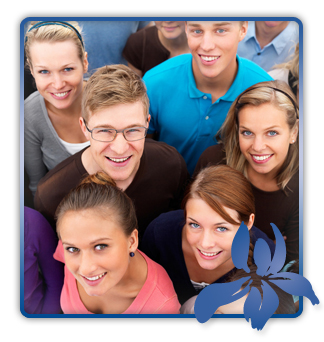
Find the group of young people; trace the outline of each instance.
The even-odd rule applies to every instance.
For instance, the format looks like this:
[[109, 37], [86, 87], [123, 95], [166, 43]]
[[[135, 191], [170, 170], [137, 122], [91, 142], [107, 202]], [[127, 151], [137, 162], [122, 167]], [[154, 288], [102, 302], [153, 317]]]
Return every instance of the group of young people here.
[[[298, 72], [290, 65], [299, 40], [291, 22], [205, 21], [169, 21], [153, 22], [129, 35], [120, 57], [126, 59], [128, 64], [106, 64], [94, 69], [89, 61], [93, 51], [87, 49], [80, 22], [45, 21], [29, 24], [25, 36], [25, 51], [26, 65], [34, 79], [37, 90], [25, 99], [24, 120], [25, 169], [34, 203], [33, 208], [24, 207], [25, 239], [24, 309], [26, 313], [103, 314], [174, 314], [193, 312], [194, 299], [202, 289], [212, 283], [233, 281], [240, 274], [231, 258], [232, 242], [242, 222], [248, 227], [250, 234], [250, 254], [248, 265], [257, 278], [252, 250], [258, 238], [266, 240], [273, 255], [276, 248], [270, 223], [274, 223], [283, 234], [287, 248], [286, 264], [299, 264], [299, 110], [297, 98]], [[258, 54], [277, 53], [279, 68], [293, 70], [294, 86], [287, 80], [274, 80], [268, 71], [238, 53], [241, 44], [251, 44], [251, 38], [257, 42]], [[282, 294], [277, 313], [294, 313], [298, 305], [290, 294]], [[223, 308], [215, 313], [243, 313], [244, 300], [235, 309]]]

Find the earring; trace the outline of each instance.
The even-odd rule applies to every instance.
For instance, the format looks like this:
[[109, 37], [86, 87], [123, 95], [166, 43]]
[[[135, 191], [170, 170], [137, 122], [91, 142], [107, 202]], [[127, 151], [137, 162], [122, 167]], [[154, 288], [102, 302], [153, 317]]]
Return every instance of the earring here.
[[135, 255], [135, 253], [134, 252], [130, 252], [130, 257], [134, 257]]
[[296, 142], [294, 141], [296, 140], [292, 140], [292, 143]]

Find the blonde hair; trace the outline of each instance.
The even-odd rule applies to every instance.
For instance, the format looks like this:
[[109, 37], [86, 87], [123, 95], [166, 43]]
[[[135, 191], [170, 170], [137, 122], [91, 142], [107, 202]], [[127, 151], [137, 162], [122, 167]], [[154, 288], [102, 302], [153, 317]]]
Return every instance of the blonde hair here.
[[88, 118], [97, 111], [118, 104], [123, 104], [134, 103], [138, 101], [142, 101], [144, 108], [144, 114], [147, 120], [149, 109], [149, 101], [144, 83], [141, 78], [135, 72], [125, 65], [118, 64], [101, 67], [90, 77], [84, 89], [82, 101], [82, 116], [86, 122], [90, 119]]
[[[30, 49], [31, 45], [35, 42], [61, 42], [65, 41], [70, 40], [74, 42], [77, 48], [78, 52], [78, 56], [83, 63], [85, 56], [85, 50], [84, 45], [81, 34], [81, 29], [77, 22], [72, 21], [70, 22], [59, 22], [62, 24], [56, 24], [57, 22], [49, 22], [45, 25], [36, 27], [31, 29], [36, 24], [42, 22], [31, 22], [27, 30], [25, 37], [25, 45], [26, 67], [31, 68], [32, 64], [30, 53]], [[64, 25], [64, 23], [71, 25], [78, 31], [80, 36], [79, 37], [75, 30], [67, 25]]]
[[288, 62], [277, 65], [272, 69], [286, 69], [291, 72], [292, 76], [296, 79], [295, 80], [292, 85], [294, 87], [296, 87], [298, 85], [299, 81], [299, 42], [298, 42], [295, 47], [295, 49], [294, 53], [292, 57]]
[[[290, 131], [296, 126], [299, 116], [299, 112], [295, 97], [289, 86], [284, 81], [276, 81], [260, 82], [252, 86], [243, 92], [233, 103], [230, 108], [227, 116], [221, 128], [216, 136], [217, 140], [224, 144], [226, 156], [226, 164], [241, 172], [247, 177], [246, 167], [248, 163], [244, 156], [241, 152], [239, 144], [239, 130], [238, 115], [241, 109], [246, 106], [253, 106], [257, 107], [266, 103], [270, 103], [286, 113], [286, 118]], [[297, 134], [296, 142], [290, 145], [285, 161], [278, 173], [276, 178], [279, 188], [284, 189], [294, 174], [298, 171], [299, 165], [299, 139]]]

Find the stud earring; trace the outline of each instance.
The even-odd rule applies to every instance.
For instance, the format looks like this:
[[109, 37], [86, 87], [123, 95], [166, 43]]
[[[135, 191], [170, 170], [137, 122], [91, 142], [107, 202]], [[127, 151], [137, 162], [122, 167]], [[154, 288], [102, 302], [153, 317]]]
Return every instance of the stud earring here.
[[134, 257], [135, 255], [135, 253], [134, 252], [130, 252], [130, 257]]

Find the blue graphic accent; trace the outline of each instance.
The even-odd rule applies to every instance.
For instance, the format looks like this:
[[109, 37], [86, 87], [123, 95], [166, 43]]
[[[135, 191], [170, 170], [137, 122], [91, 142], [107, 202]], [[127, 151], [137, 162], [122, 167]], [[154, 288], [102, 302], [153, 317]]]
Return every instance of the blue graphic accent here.
[[[262, 330], [267, 321], [275, 312], [279, 305], [279, 299], [277, 294], [269, 283], [273, 283], [287, 293], [293, 295], [306, 297], [311, 301], [313, 305], [320, 303], [315, 294], [309, 281], [301, 275], [289, 272], [280, 272], [284, 265], [286, 257], [286, 249], [285, 242], [282, 235], [276, 225], [271, 224], [276, 240], [276, 247], [274, 255], [272, 259], [270, 249], [265, 240], [259, 238], [256, 242], [253, 255], [255, 264], [257, 268], [256, 274], [260, 277], [262, 284], [262, 295], [258, 288], [254, 287], [249, 275], [250, 270], [247, 264], [250, 240], [249, 231], [246, 225], [242, 222], [234, 238], [231, 251], [233, 263], [237, 269], [243, 269], [247, 274], [247, 276], [235, 281], [226, 283], [215, 283], [210, 285], [203, 289], [197, 297], [195, 304], [195, 316], [200, 323], [204, 323], [210, 319], [219, 307], [233, 302], [246, 295], [248, 295], [244, 305], [244, 316], [247, 322], [251, 318], [251, 325], [253, 329]], [[249, 283], [242, 289], [243, 284], [250, 279]]]

